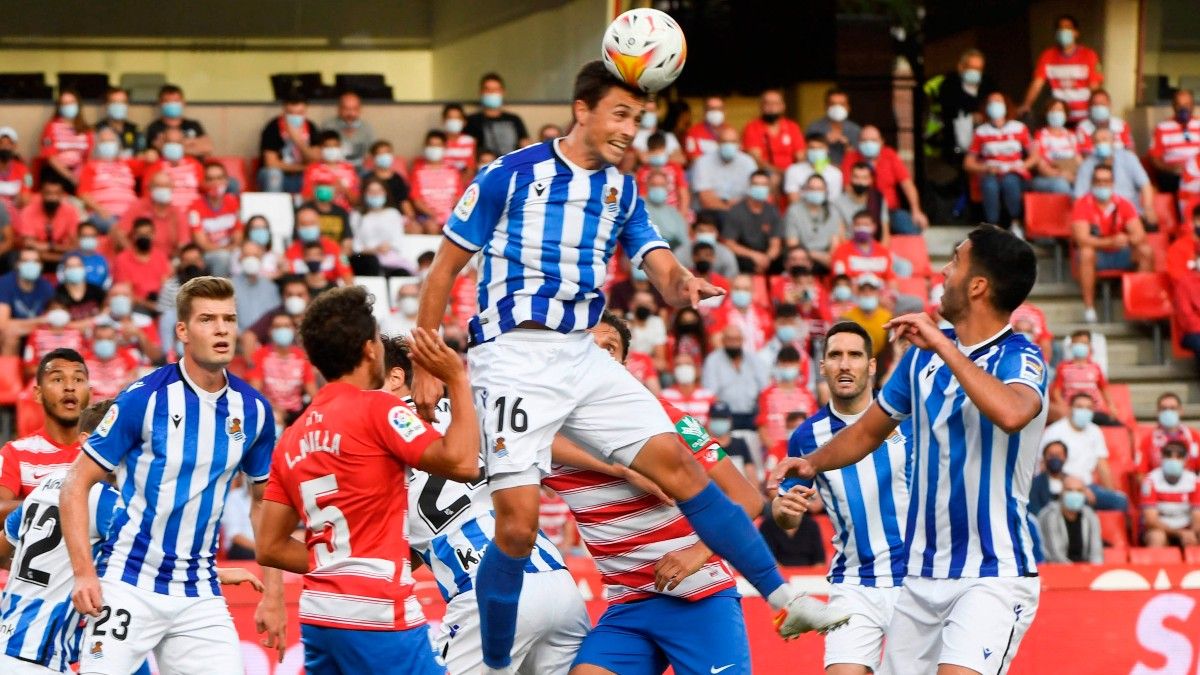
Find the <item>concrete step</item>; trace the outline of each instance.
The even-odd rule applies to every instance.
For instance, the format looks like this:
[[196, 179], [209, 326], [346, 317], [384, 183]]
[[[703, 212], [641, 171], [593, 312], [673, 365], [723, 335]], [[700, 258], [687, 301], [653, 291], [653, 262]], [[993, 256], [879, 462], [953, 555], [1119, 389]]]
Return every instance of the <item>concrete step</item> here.
[[[1139, 365], [1115, 364], [1110, 360], [1108, 378], [1113, 381], [1130, 384], [1146, 382], [1151, 383], [1187, 383], [1194, 379], [1194, 371], [1192, 365], [1181, 361], [1155, 365]], [[1112, 353], [1110, 349], [1110, 359]]]
[[1148, 415], [1153, 416], [1157, 398], [1163, 393], [1170, 391], [1178, 394], [1187, 406], [1196, 406], [1197, 416], [1200, 416], [1200, 386], [1193, 380], [1170, 380], [1131, 382], [1126, 383], [1129, 388], [1135, 411], [1149, 411]]
[[[1139, 422], [1154, 423], [1157, 419], [1157, 411], [1155, 399], [1141, 402], [1135, 399], [1133, 405], [1135, 416]], [[1184, 423], [1196, 428], [1200, 428], [1200, 403], [1188, 403], [1183, 406], [1181, 410], [1181, 419]]]
[[1135, 366], [1152, 363], [1154, 354], [1152, 342], [1136, 338], [1115, 338], [1108, 341], [1107, 346], [1108, 361], [1110, 369], [1119, 366]]

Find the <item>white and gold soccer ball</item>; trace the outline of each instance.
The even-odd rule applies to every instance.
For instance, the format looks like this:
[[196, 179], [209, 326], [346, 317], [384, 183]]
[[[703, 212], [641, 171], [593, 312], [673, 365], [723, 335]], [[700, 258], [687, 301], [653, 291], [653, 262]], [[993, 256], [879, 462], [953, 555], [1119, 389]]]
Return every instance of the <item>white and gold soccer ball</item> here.
[[686, 60], [686, 39], [678, 23], [663, 11], [647, 8], [638, 8], [621, 13], [606, 29], [602, 47], [602, 58], [609, 72], [626, 83], [649, 93], [654, 93], [670, 85], [681, 73]]

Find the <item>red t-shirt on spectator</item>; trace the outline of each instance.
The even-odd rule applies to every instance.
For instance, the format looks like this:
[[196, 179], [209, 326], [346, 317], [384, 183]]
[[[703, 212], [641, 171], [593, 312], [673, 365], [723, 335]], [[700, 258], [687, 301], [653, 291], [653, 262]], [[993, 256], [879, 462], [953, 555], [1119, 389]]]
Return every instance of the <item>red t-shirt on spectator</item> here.
[[1072, 209], [1071, 218], [1072, 223], [1080, 221], [1087, 222], [1094, 237], [1110, 237], [1126, 231], [1127, 224], [1138, 217], [1136, 209], [1132, 203], [1119, 195], [1113, 194], [1107, 208], [1102, 208], [1093, 195], [1089, 193], [1076, 200]]
[[191, 204], [187, 212], [188, 225], [193, 235], [202, 232], [206, 235], [210, 243], [219, 247], [226, 247], [232, 244], [234, 235], [242, 231], [242, 224], [239, 218], [239, 200], [236, 195], [225, 193], [215, 209], [206, 197], [200, 197]]
[[766, 430], [768, 446], [788, 440], [788, 432], [786, 421], [787, 415], [792, 412], [803, 412], [806, 416], [816, 409], [816, 403], [811, 393], [804, 387], [798, 385], [788, 389], [776, 384], [771, 384], [760, 393], [758, 404], [758, 415], [755, 421], [758, 427]]
[[172, 206], [164, 210], [161, 215], [156, 212], [149, 198], [143, 198], [129, 207], [117, 226], [130, 240], [132, 247], [132, 232], [134, 221], [143, 217], [151, 220], [154, 225], [154, 249], [159, 251], [169, 258], [173, 257], [179, 248], [190, 240], [190, 234], [184, 212]]
[[691, 126], [686, 132], [684, 142], [684, 151], [689, 160], [694, 160], [703, 155], [717, 150], [719, 145], [719, 135], [726, 125], [716, 128], [712, 127], [705, 122], [700, 122]]
[[145, 178], [143, 189], [144, 195], [149, 195], [151, 178], [160, 173], [166, 173], [172, 178], [172, 206], [182, 212], [186, 210], [199, 196], [204, 177], [204, 170], [200, 162], [189, 156], [185, 156], [177, 163], [172, 163], [166, 160], [161, 160], [149, 166], [144, 174]]
[[17, 223], [18, 210], [16, 204], [17, 197], [21, 195], [29, 196], [32, 186], [32, 177], [27, 166], [21, 161], [14, 157], [3, 170], [0, 170], [0, 206], [8, 211], [11, 223]]
[[[1113, 144], [1115, 148], [1127, 148], [1136, 152], [1129, 125], [1122, 119], [1115, 117], [1110, 117], [1105, 128], [1112, 130], [1114, 139]], [[1093, 137], [1098, 127], [1089, 119], [1084, 119], [1077, 124], [1075, 131], [1079, 152], [1085, 155], [1090, 154], [1094, 147]]]
[[1103, 395], [1101, 389], [1107, 387], [1107, 381], [1099, 365], [1090, 359], [1083, 362], [1076, 362], [1072, 360], [1065, 360], [1060, 362], [1052, 388], [1058, 391], [1063, 401], [1069, 403], [1074, 396], [1081, 393], [1090, 395], [1094, 403], [1094, 411], [1108, 413], [1106, 400]]
[[1193, 116], [1188, 122], [1186, 127], [1173, 118], [1161, 121], [1155, 127], [1149, 154], [1170, 165], [1182, 165], [1189, 159], [1200, 153], [1200, 117]]
[[878, 157], [873, 160], [869, 160], [863, 156], [857, 148], [849, 149], [845, 154], [841, 168], [844, 175], [848, 178], [852, 172], [852, 168], [856, 163], [865, 162], [871, 165], [875, 173], [875, 186], [882, 194], [889, 209], [897, 209], [901, 207], [899, 188], [901, 183], [912, 178], [907, 167], [893, 148], [885, 145], [881, 149]]
[[131, 348], [119, 348], [113, 357], [107, 361], [102, 361], [90, 352], [85, 356], [92, 399], [98, 401], [114, 397], [118, 394], [137, 377], [139, 362], [136, 352]]
[[804, 146], [804, 137], [798, 124], [792, 120], [785, 118], [780, 118], [777, 123], [778, 127], [777, 132], [773, 135], [769, 132], [768, 125], [760, 118], [756, 118], [747, 124], [743, 131], [742, 138], [743, 149], [748, 152], [754, 149], [760, 150], [762, 159], [766, 164], [773, 166], [780, 171], [785, 171], [796, 159], [796, 151]]
[[990, 168], [994, 168], [1006, 173], [1014, 173], [1026, 179], [1031, 176], [1024, 164], [1024, 153], [1032, 151], [1031, 140], [1028, 129], [1023, 123], [1015, 120], [1009, 120], [1001, 127], [996, 127], [988, 121], [976, 128], [971, 145], [968, 152], [976, 156], [978, 160]]
[[351, 163], [342, 161], [332, 165], [321, 162], [310, 164], [305, 168], [301, 193], [307, 201], [314, 199], [314, 189], [318, 185], [340, 186], [344, 192], [339, 192], [333, 202], [346, 209], [351, 209], [351, 201], [357, 201], [360, 191], [360, 184], [359, 177]]
[[685, 394], [677, 387], [671, 387], [662, 391], [661, 399], [667, 402], [687, 415], [694, 417], [703, 425], [708, 426], [710, 410], [716, 399], [714, 393], [697, 385], [690, 394]]
[[[322, 261], [321, 270], [327, 281], [334, 282], [350, 276], [350, 269], [342, 262], [341, 253], [341, 247], [328, 237], [321, 236], [319, 240], [325, 255]], [[304, 246], [298, 239], [293, 241], [284, 253], [293, 274], [308, 274], [307, 265], [304, 260], [303, 250]]]
[[164, 281], [173, 271], [170, 259], [159, 249], [151, 249], [147, 260], [140, 260], [133, 249], [125, 249], [115, 256], [112, 273], [114, 283], [131, 283], [136, 300], [147, 301], [150, 295], [158, 293]]
[[444, 162], [439, 165], [433, 165], [422, 159], [414, 162], [411, 174], [411, 194], [422, 202], [434, 212], [434, 218], [437, 223], [444, 224], [448, 219], [451, 211], [461, 195], [464, 188], [461, 173], [452, 166]]
[[1079, 122], [1088, 116], [1088, 101], [1092, 90], [1104, 83], [1098, 55], [1088, 47], [1076, 45], [1069, 55], [1057, 46], [1048, 48], [1042, 52], [1034, 69], [1034, 78], [1039, 77], [1047, 81], [1053, 98], [1063, 101], [1068, 109], [1068, 117], [1071, 122]]
[[254, 355], [253, 360], [255, 366], [250, 376], [250, 380], [261, 381], [263, 393], [275, 408], [288, 412], [300, 411], [303, 406], [302, 397], [305, 386], [315, 382], [315, 373], [302, 348], [293, 345], [281, 354], [274, 346], [268, 345], [259, 348]]
[[870, 273], [875, 275], [885, 282], [889, 282], [894, 278], [891, 255], [879, 242], [873, 240], [869, 243], [866, 251], [861, 250], [858, 244], [851, 241], [845, 242], [836, 249], [831, 257], [830, 267], [834, 275], [845, 275], [851, 278], [852, 282], [860, 275]]
[[744, 340], [743, 346], [746, 351], [756, 352], [764, 346], [771, 338], [774, 332], [774, 322], [771, 313], [757, 304], [752, 304], [746, 311], [740, 311], [733, 306], [728, 295], [726, 301], [712, 312], [707, 318], [709, 326], [708, 330], [710, 334], [720, 333], [726, 326], [733, 324], [740, 327]]
[[476, 141], [473, 137], [461, 132], [452, 138], [448, 137], [445, 147], [444, 156], [444, 161], [461, 172], [465, 170], [473, 171], [475, 167]]
[[451, 290], [449, 312], [452, 320], [459, 326], [465, 328], [470, 320], [478, 311], [478, 301], [476, 276], [474, 272], [460, 274], [456, 278]]
[[18, 241], [32, 241], [62, 246], [72, 241], [76, 234], [81, 217], [78, 211], [68, 199], [62, 199], [53, 219], [47, 217], [44, 210], [41, 194], [34, 196], [21, 211], [18, 225], [13, 229]]
[[1156, 424], [1151, 432], [1143, 437], [1135, 450], [1133, 465], [1140, 473], [1148, 473], [1161, 464], [1162, 456], [1161, 451], [1166, 444], [1173, 441], [1182, 443], [1188, 448], [1187, 469], [1194, 471], [1200, 471], [1200, 431], [1182, 424], [1173, 432]]
[[39, 327], [32, 330], [29, 335], [26, 343], [24, 355], [24, 362], [26, 366], [36, 366], [44, 355], [56, 349], [63, 348], [71, 349], [81, 353], [84, 353], [84, 340], [82, 332], [74, 328], [64, 328], [57, 331], [47, 327]]
[[667, 204], [678, 209], [680, 202], [680, 196], [681, 192], [688, 190], [688, 182], [683, 168], [675, 163], [670, 162], [662, 167], [652, 167], [648, 165], [642, 165], [635, 174], [639, 192], [643, 199], [647, 193], [649, 177], [652, 171], [657, 170], [662, 171], [666, 176], [668, 193]]
[[1197, 257], [1200, 257], [1200, 249], [1195, 238], [1191, 236], [1182, 235], [1169, 245], [1167, 252], [1167, 265], [1166, 272], [1174, 283], [1191, 274], [1197, 273]]
[[76, 177], [84, 163], [91, 153], [93, 145], [93, 133], [89, 130], [81, 132], [76, 131], [73, 122], [56, 116], [44, 126], [40, 141], [40, 156], [44, 158], [57, 157]]
[[632, 374], [641, 382], [645, 383], [658, 379], [658, 372], [654, 365], [653, 359], [648, 355], [636, 352], [632, 352], [627, 355], [626, 366], [627, 370]]
[[137, 177], [129, 162], [122, 160], [91, 160], [84, 164], [79, 180], [78, 193], [89, 197], [110, 214], [120, 218], [137, 199], [136, 188]]

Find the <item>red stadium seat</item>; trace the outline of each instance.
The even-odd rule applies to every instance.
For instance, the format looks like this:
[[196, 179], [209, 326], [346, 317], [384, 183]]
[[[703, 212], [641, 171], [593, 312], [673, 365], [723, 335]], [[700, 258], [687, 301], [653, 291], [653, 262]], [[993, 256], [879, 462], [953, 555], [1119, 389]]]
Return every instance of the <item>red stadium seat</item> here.
[[1165, 272], [1135, 272], [1122, 275], [1122, 299], [1125, 318], [1129, 320], [1150, 322], [1153, 331], [1155, 362], [1160, 363], [1164, 362], [1162, 327], [1162, 322], [1170, 319], [1173, 313], [1170, 290], [1170, 280]]
[[907, 259], [913, 266], [913, 277], [929, 278], [933, 273], [925, 239], [923, 235], [892, 235], [890, 241], [891, 252], [895, 255]]
[[1096, 511], [1097, 515], [1100, 521], [1102, 539], [1106, 545], [1116, 547], [1127, 547], [1129, 542], [1124, 513], [1113, 511]]
[[1184, 560], [1185, 562], [1193, 565], [1200, 564], [1200, 546], [1197, 546], [1187, 546], [1183, 548]]
[[834, 531], [830, 518], [827, 514], [813, 514], [811, 516], [818, 526], [827, 561], [832, 560], [834, 553], [833, 543]]
[[1165, 272], [1167, 268], [1167, 250], [1169, 246], [1169, 242], [1168, 235], [1162, 232], [1153, 232], [1145, 234], [1147, 241], [1153, 253], [1153, 267], [1154, 271]]
[[17, 356], [0, 356], [0, 406], [12, 406], [17, 403], [23, 388], [23, 376], [21, 359]]
[[1183, 562], [1183, 556], [1181, 550], [1176, 547], [1135, 547], [1130, 549], [1129, 560], [1130, 564], [1153, 565], [1159, 565], [1178, 564]]
[[1110, 565], [1118, 565], [1127, 564], [1129, 553], [1127, 547], [1117, 547], [1106, 547], [1103, 549], [1104, 559], [1104, 563]]
[[1024, 193], [1023, 200], [1025, 219], [1025, 234], [1030, 239], [1055, 239], [1056, 243], [1054, 250], [1057, 281], [1062, 281], [1064, 274], [1064, 241], [1069, 241], [1072, 236], [1072, 229], [1070, 221], [1071, 199], [1069, 195], [1032, 192]]
[[1179, 224], [1178, 207], [1175, 197], [1169, 193], [1156, 193], [1153, 202], [1153, 208], [1157, 218], [1158, 230], [1164, 237], [1174, 237]]
[[35, 400], [31, 384], [21, 395], [16, 407], [16, 437], [20, 438], [34, 433], [44, 425], [45, 415], [42, 405]]
[[1131, 395], [1128, 385], [1124, 384], [1115, 384], [1110, 382], [1108, 386], [1108, 390], [1116, 409], [1112, 414], [1127, 427], [1131, 428], [1135, 426], [1136, 420], [1133, 415], [1133, 409]]
[[1111, 470], [1115, 477], [1123, 474], [1131, 468], [1133, 461], [1133, 454], [1132, 441], [1129, 429], [1122, 427], [1116, 427], [1102, 426], [1101, 428], [1109, 454], [1108, 460]]

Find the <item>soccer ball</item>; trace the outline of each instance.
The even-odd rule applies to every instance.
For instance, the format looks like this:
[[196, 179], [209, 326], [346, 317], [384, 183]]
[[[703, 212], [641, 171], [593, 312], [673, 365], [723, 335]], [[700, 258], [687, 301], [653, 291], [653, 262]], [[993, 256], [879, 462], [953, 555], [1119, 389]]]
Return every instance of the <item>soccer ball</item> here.
[[626, 83], [649, 93], [654, 93], [670, 85], [681, 73], [686, 59], [686, 41], [683, 32], [676, 21], [662, 11], [646, 8], [638, 8], [621, 13], [606, 29], [602, 46], [602, 58], [609, 72]]

